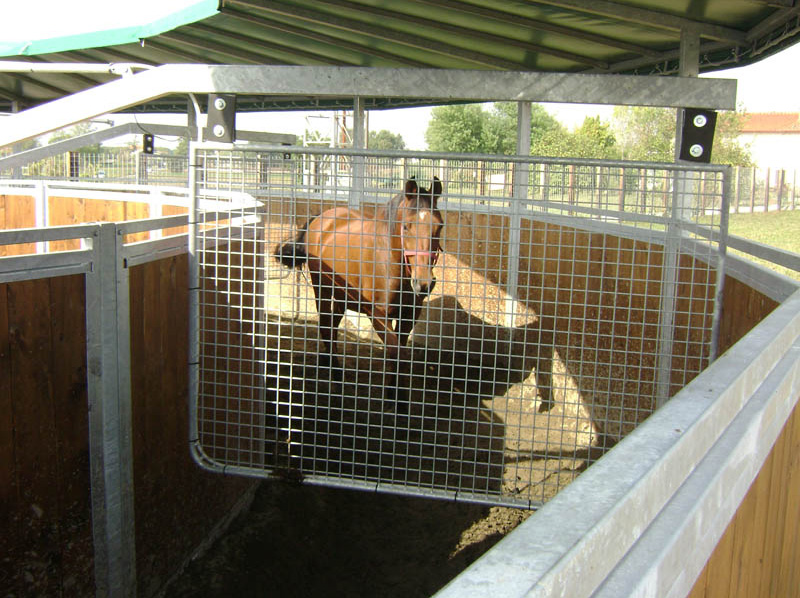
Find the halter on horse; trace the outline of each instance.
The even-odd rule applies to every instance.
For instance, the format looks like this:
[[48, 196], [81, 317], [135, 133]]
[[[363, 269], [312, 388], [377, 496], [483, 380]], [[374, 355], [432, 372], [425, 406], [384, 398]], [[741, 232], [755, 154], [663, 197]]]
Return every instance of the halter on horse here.
[[412, 177], [406, 182], [404, 192], [397, 195], [383, 207], [359, 210], [343, 207], [330, 209], [311, 219], [302, 227], [295, 239], [282, 243], [276, 248], [275, 257], [288, 267], [299, 268], [307, 264], [315, 294], [319, 318], [320, 335], [326, 351], [320, 356], [320, 364], [331, 366], [333, 362], [333, 348], [337, 329], [346, 309], [361, 312], [369, 318], [385, 345], [391, 373], [396, 374], [398, 352], [407, 340], [426, 296], [430, 294], [435, 284], [433, 272], [440, 248], [439, 242], [443, 221], [436, 204], [442, 192], [442, 183], [435, 177], [431, 189], [421, 188]]

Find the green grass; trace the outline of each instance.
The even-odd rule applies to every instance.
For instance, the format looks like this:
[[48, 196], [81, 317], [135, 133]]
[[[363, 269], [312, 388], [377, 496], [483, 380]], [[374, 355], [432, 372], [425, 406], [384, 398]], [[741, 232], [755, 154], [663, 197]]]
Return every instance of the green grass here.
[[[730, 214], [729, 230], [730, 234], [796, 253], [800, 254], [800, 210], [749, 214]], [[747, 257], [795, 279], [800, 279], [800, 272], [794, 271], [748, 256]]]

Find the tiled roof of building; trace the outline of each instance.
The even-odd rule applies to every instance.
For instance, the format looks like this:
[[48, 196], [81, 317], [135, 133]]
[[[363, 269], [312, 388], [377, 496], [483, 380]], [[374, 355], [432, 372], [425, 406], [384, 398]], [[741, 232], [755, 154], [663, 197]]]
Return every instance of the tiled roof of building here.
[[796, 133], [800, 134], [800, 113], [752, 113], [746, 115], [741, 132], [744, 133]]

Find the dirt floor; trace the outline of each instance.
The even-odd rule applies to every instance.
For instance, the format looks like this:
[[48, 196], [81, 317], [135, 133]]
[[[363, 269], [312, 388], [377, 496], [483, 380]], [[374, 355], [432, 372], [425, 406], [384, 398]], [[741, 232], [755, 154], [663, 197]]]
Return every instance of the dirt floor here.
[[528, 511], [354, 491], [295, 485], [287, 482], [262, 482], [250, 510], [235, 521], [229, 530], [205, 555], [189, 564], [185, 571], [165, 590], [166, 597], [338, 597], [426, 597], [432, 595], [532, 513]]

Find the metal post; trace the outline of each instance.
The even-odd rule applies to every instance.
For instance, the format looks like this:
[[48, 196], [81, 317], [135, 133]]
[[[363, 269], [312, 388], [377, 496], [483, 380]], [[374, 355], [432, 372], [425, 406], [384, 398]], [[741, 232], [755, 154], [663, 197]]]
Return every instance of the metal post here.
[[[48, 207], [49, 209], [48, 187], [45, 181], [37, 181], [35, 184], [35, 224], [36, 228], [44, 228], [48, 226], [49, 222], [49, 218]], [[48, 243], [41, 241], [37, 243], [37, 253], [47, 253]]]
[[770, 180], [771, 169], [767, 167], [766, 171], [764, 193], [764, 213], [768, 213], [769, 209]]
[[[659, 325], [658, 368], [656, 391], [656, 404], [658, 408], [668, 400], [670, 391], [674, 337], [674, 325], [677, 287], [679, 274], [679, 255], [684, 222], [690, 221], [692, 196], [696, 193], [697, 183], [697, 174], [689, 171], [675, 171], [672, 211], [667, 226], [662, 275], [661, 310], [661, 320]], [[687, 28], [681, 31], [680, 62], [680, 77], [697, 77], [699, 73], [699, 36], [696, 30]], [[678, 110], [676, 124], [675, 161], [679, 163], [684, 114], [682, 110]]]
[[718, 340], [723, 298], [725, 261], [727, 249], [728, 226], [730, 214], [730, 198], [732, 191], [732, 167], [728, 166], [723, 175], [723, 182], [722, 203], [720, 217], [720, 236], [717, 257], [715, 295], [709, 355], [709, 364], [716, 359], [718, 351]]
[[92, 242], [94, 268], [86, 275], [87, 374], [89, 406], [91, 491], [95, 563], [96, 592], [98, 596], [136, 596], [134, 503], [130, 387], [128, 335], [124, 332], [129, 325], [128, 314], [123, 312], [128, 306], [127, 298], [121, 300], [119, 292], [127, 293], [127, 285], [118, 286], [118, 234], [115, 223], [99, 224]]
[[[355, 155], [352, 159], [352, 181], [350, 189], [349, 202], [351, 206], [357, 207], [362, 203], [364, 191], [365, 160], [363, 155]], [[354, 101], [353, 134], [353, 148], [362, 150], [366, 148], [365, 123], [365, 107], [363, 98], [357, 96]]]
[[[517, 303], [521, 234], [521, 222], [527, 196], [529, 177], [529, 163], [525, 162], [516, 163], [513, 173], [513, 193], [509, 223], [509, 236], [506, 290], [505, 318], [507, 327], [512, 329], [515, 325], [515, 315], [517, 311]], [[530, 102], [518, 102], [517, 135], [517, 155], [530, 155], [531, 106]]]
[[[200, 359], [199, 336], [200, 269], [197, 238], [198, 224], [197, 171], [199, 167], [196, 142], [189, 138], [188, 145], [188, 189], [189, 203], [188, 236], [189, 277], [188, 284], [189, 306], [189, 353], [188, 357], [190, 406], [189, 415], [189, 441], [193, 456], [197, 458], [197, 448], [199, 444], [199, 435], [197, 417], [197, 411], [195, 407], [199, 391], [199, 375]], [[197, 139], [202, 140], [202, 131], [199, 104], [193, 94], [189, 95], [196, 116], [197, 132]]]

